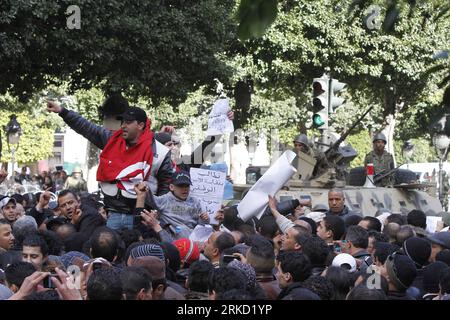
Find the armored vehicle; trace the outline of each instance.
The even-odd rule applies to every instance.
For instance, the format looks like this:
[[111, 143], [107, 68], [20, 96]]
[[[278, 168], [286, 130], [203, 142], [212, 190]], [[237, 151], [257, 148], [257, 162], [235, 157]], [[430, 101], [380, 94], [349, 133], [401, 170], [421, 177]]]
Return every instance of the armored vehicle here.
[[[315, 158], [300, 151], [292, 164], [297, 169], [298, 173], [294, 175], [284, 188], [275, 195], [279, 201], [310, 198], [313, 207], [318, 204], [328, 205], [328, 191], [332, 188], [340, 188], [344, 190], [346, 204], [350, 210], [360, 212], [364, 216], [375, 216], [378, 211], [388, 210], [393, 213], [405, 214], [414, 209], [420, 209], [428, 215], [438, 215], [443, 209], [439, 199], [435, 197], [435, 191], [431, 183], [419, 183], [415, 173], [409, 170], [397, 168], [378, 177], [371, 181], [366, 177], [366, 168], [360, 167], [348, 170], [349, 163], [358, 155], [351, 146], [343, 143], [350, 131], [362, 120], [362, 116], [351, 128], [334, 141], [330, 136], [323, 138], [314, 148]], [[251, 187], [264, 173], [269, 167], [248, 167], [247, 172], [247, 184], [234, 186], [236, 198], [240, 200]], [[387, 187], [375, 186], [376, 183], [388, 175], [393, 175], [394, 185]]]

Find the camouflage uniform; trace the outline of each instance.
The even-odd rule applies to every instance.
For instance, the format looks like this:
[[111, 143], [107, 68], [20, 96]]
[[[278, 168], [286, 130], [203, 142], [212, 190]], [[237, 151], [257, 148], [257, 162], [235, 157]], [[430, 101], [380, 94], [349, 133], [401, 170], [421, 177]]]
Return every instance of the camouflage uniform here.
[[[375, 173], [374, 179], [377, 175], [386, 173], [393, 169], [394, 169], [394, 164], [393, 157], [391, 154], [384, 150], [382, 155], [380, 156], [373, 151], [369, 152], [365, 157], [364, 166], [367, 166], [368, 163], [373, 163], [374, 167], [374, 175]], [[378, 186], [389, 186], [394, 184], [394, 174], [392, 174], [375, 183]]]
[[74, 191], [78, 193], [82, 191], [87, 191], [87, 182], [81, 177], [76, 178], [78, 177], [69, 176], [66, 181], [64, 188], [67, 189]]

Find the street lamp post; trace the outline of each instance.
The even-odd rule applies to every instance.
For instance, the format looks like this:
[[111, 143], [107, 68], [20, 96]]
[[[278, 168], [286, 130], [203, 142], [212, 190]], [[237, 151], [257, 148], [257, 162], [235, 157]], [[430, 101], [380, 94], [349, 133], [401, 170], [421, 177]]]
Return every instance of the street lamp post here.
[[11, 169], [12, 175], [14, 175], [15, 152], [16, 152], [19, 146], [20, 138], [22, 131], [21, 127], [17, 120], [16, 115], [15, 116], [14, 114], [10, 116], [10, 120], [6, 126], [4, 128], [6, 135], [8, 147], [11, 153], [11, 162], [12, 160]]
[[442, 204], [444, 203], [444, 196], [448, 195], [444, 195], [443, 188], [443, 163], [447, 155], [450, 144], [450, 139], [447, 135], [442, 133], [439, 133], [434, 135], [433, 139], [433, 143], [436, 149], [439, 159], [439, 170], [438, 174], [439, 174], [438, 178], [439, 188], [439, 199]]

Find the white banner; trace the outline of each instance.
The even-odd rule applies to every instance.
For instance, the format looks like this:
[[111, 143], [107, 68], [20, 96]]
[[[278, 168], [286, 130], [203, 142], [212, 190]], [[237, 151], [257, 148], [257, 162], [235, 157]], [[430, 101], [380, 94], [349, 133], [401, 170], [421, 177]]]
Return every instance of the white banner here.
[[202, 209], [210, 215], [210, 224], [218, 224], [213, 215], [220, 209], [223, 199], [224, 189], [226, 178], [226, 173], [218, 171], [209, 170], [194, 168], [190, 168], [190, 175], [192, 183], [190, 194], [200, 200], [202, 205]]
[[232, 121], [228, 118], [227, 114], [230, 110], [229, 103], [228, 99], [222, 98], [217, 100], [214, 104], [208, 120], [208, 128], [206, 132], [206, 136], [222, 135], [221, 134], [234, 132], [234, 126]]
[[264, 211], [268, 203], [268, 196], [269, 194], [273, 196], [280, 190], [297, 171], [291, 164], [291, 163], [297, 155], [292, 151], [287, 149], [276, 161], [252, 187], [241, 202], [239, 203], [237, 208], [239, 217], [245, 222], [256, 215], [259, 219], [264, 212]]

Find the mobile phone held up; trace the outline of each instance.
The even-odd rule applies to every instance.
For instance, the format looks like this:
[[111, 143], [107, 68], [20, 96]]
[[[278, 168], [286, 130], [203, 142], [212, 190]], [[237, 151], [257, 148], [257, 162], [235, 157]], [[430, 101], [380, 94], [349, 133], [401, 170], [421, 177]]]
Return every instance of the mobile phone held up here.
[[234, 260], [239, 260], [240, 262], [240, 258], [239, 256], [231, 255], [225, 255], [224, 254], [223, 259], [224, 264], [227, 264]]
[[136, 225], [140, 225], [143, 220], [142, 216], [140, 215], [135, 215], [133, 218], [133, 224]]
[[53, 273], [51, 274], [45, 278], [44, 277], [43, 284], [44, 288], [55, 289], [56, 287], [53, 283], [51, 279], [53, 277], [57, 277], [59, 276], [55, 273]]
[[341, 247], [339, 243], [334, 243], [334, 252], [339, 253], [341, 253]]

